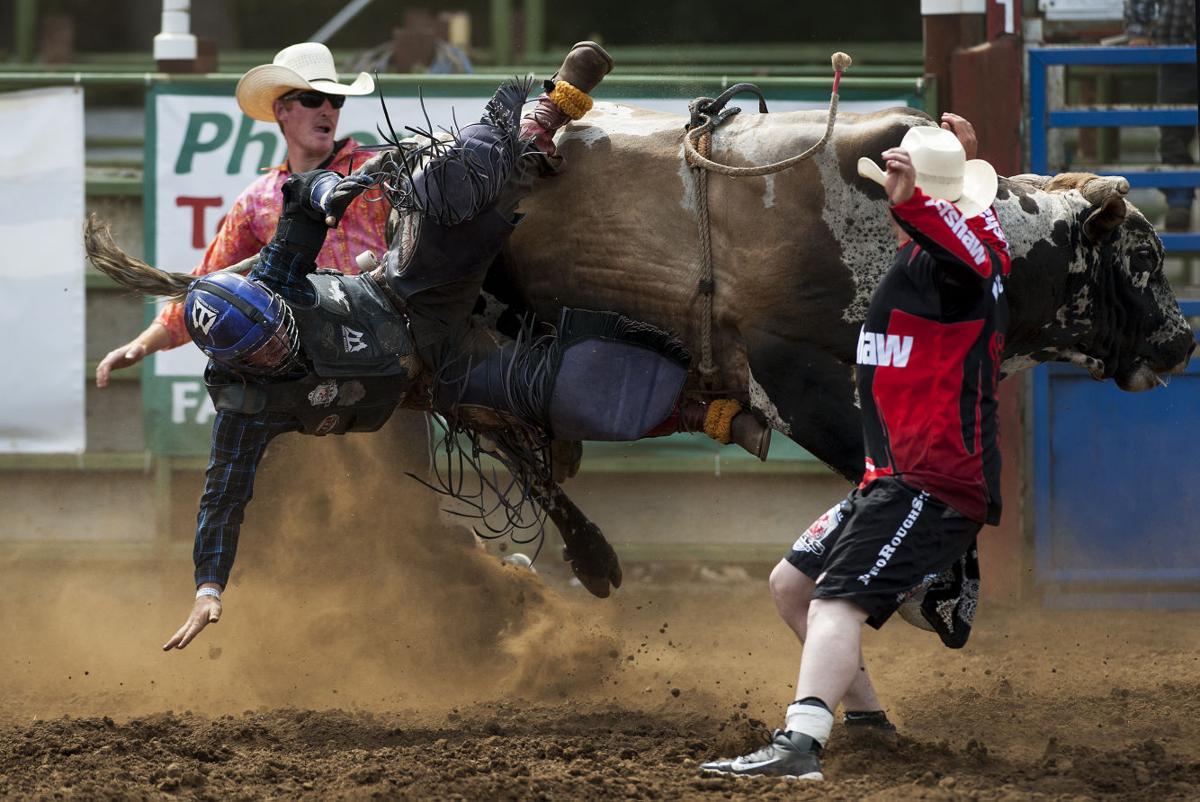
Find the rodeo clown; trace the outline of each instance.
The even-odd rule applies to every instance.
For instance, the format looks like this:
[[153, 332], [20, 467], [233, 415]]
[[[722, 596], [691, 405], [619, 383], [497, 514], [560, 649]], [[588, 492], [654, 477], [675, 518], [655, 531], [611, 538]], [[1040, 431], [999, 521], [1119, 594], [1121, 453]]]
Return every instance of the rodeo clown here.
[[[194, 342], [211, 358], [204, 377], [217, 411], [194, 548], [196, 598], [189, 618], [162, 648], [184, 648], [208, 623], [217, 621], [258, 463], [271, 439], [286, 432], [320, 435], [379, 430], [398, 405], [435, 410], [448, 423], [447, 444], [485, 432], [507, 469], [524, 482], [525, 497], [553, 507], [551, 441], [636, 440], [722, 419], [726, 437], [765, 453], [768, 434], [752, 415], [718, 404], [678, 404], [690, 355], [670, 334], [613, 313], [566, 309], [550, 334], [525, 328], [512, 340], [471, 319], [487, 269], [519, 220], [515, 207], [540, 175], [554, 174], [561, 161], [551, 140], [556, 129], [590, 109], [589, 93], [612, 68], [611, 58], [598, 44], [585, 42], [575, 45], [530, 112], [519, 118], [529, 87], [506, 83], [489, 101], [482, 120], [440, 139], [429, 130], [423, 146], [397, 141], [348, 178], [323, 169], [291, 176], [283, 186], [284, 208], [273, 238], [245, 277], [230, 269], [196, 279], [165, 273], [126, 257], [118, 260], [90, 227], [87, 248], [94, 265], [127, 287], [184, 299], [185, 324]], [[389, 224], [391, 245], [380, 267], [354, 277], [315, 268], [315, 256], [351, 201], [369, 187], [379, 187], [395, 210]], [[621, 583], [615, 555], [596, 528], [599, 543], [567, 542], [572, 571], [598, 596]]]
[[958, 586], [978, 587], [962, 570], [976, 571], [975, 542], [983, 523], [998, 524], [1001, 509], [996, 414], [996, 392], [1007, 321], [1004, 280], [1009, 271], [1008, 247], [992, 205], [997, 189], [996, 172], [986, 161], [974, 159], [976, 136], [968, 121], [947, 113], [941, 128], [917, 127], [908, 130], [900, 146], [882, 152], [886, 174], [869, 158], [859, 160], [859, 174], [885, 187], [898, 246], [896, 258], [872, 295], [857, 347], [856, 383], [864, 420], [866, 471], [862, 483], [804, 533], [771, 574], [770, 585], [780, 614], [805, 644], [794, 702], [787, 707], [784, 726], [765, 747], [740, 757], [701, 764], [702, 772], [823, 779], [819, 754], [830, 737], [835, 707], [843, 704], [845, 726], [893, 732], [864, 665], [861, 649], [861, 623], [878, 628], [917, 591], [926, 597], [920, 610], [948, 645], [962, 645], [973, 614], [974, 594], [938, 596], [931, 609], [931, 579], [949, 571]]

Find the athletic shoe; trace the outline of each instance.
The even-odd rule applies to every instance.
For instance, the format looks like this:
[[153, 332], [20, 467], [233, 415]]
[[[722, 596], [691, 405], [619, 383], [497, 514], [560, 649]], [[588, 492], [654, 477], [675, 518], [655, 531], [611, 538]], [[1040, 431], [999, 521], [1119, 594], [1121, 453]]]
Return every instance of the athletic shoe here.
[[754, 752], [732, 759], [719, 760], [701, 764], [700, 772], [739, 776], [769, 776], [811, 780], [824, 780], [818, 755], [820, 747], [811, 737], [799, 733], [776, 730], [770, 743]]
[[844, 712], [842, 723], [845, 729], [846, 734], [854, 738], [881, 739], [886, 742], [894, 742], [898, 737], [897, 728], [887, 717], [885, 711], [875, 711], [859, 712]]

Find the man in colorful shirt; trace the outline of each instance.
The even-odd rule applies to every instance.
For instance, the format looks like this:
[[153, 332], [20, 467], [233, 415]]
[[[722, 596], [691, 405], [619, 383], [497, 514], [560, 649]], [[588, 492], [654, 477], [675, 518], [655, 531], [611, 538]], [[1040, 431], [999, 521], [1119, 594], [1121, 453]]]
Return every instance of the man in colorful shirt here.
[[742, 757], [702, 764], [702, 772], [823, 779], [819, 756], [830, 735], [835, 707], [842, 702], [848, 724], [891, 729], [867, 673], [861, 653], [861, 623], [880, 628], [914, 588], [957, 562], [972, 548], [983, 523], [998, 523], [1000, 511], [996, 395], [1007, 317], [1003, 280], [1009, 269], [1008, 249], [992, 205], [998, 185], [995, 171], [984, 161], [972, 158], [976, 139], [969, 122], [946, 114], [944, 128], [910, 128], [899, 148], [885, 150], [886, 176], [871, 159], [860, 159], [859, 173], [885, 186], [899, 249], [894, 262], [874, 292], [858, 339], [856, 381], [864, 419], [866, 471], [862, 484], [813, 524], [771, 574], [771, 587], [781, 614], [805, 644], [795, 700], [786, 710], [786, 724], [765, 747]]
[[[240, 108], [253, 119], [278, 123], [287, 145], [287, 160], [255, 180], [236, 199], [192, 275], [205, 275], [256, 256], [272, 238], [282, 210], [281, 188], [291, 174], [326, 168], [348, 176], [367, 159], [353, 138], [336, 139], [336, 130], [345, 97], [370, 94], [375, 83], [368, 73], [360, 73], [352, 84], [340, 84], [331, 52], [321, 43], [301, 43], [279, 51], [272, 64], [251, 68], [239, 82], [236, 93]], [[354, 259], [364, 251], [381, 252], [387, 248], [384, 235], [389, 205], [360, 201], [350, 206], [337, 229], [330, 233], [318, 257], [316, 265], [353, 275], [360, 271]], [[109, 352], [96, 367], [96, 386], [106, 388], [112, 371], [133, 366], [152, 353], [180, 346], [190, 341], [183, 320], [181, 303], [167, 304], [154, 321], [132, 341]]]

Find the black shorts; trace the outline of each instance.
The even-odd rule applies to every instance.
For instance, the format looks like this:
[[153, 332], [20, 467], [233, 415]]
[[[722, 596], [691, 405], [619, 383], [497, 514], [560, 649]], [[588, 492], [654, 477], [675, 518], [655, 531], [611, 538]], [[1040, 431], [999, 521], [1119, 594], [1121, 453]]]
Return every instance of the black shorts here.
[[905, 595], [931, 574], [939, 573], [957, 561], [972, 545], [982, 525], [964, 517], [934, 497], [890, 476], [874, 480], [864, 489], [857, 488], [817, 520], [800, 536], [785, 559], [816, 583], [812, 598], [845, 598], [868, 612], [867, 623], [878, 629], [898, 607]]

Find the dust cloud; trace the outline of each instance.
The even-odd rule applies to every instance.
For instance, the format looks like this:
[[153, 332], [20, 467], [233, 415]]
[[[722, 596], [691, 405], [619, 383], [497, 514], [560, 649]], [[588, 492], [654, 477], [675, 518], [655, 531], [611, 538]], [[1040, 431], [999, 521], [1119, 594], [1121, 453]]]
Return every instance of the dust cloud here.
[[219, 624], [209, 626], [185, 650], [162, 653], [160, 647], [186, 618], [192, 601], [190, 532], [181, 533], [176, 543], [134, 558], [33, 560], [10, 557], [0, 568], [2, 584], [0, 683], [11, 701], [5, 713], [20, 718], [67, 714], [125, 716], [170, 709], [216, 715], [263, 707], [444, 709], [498, 696], [530, 698], [558, 697], [597, 685], [610, 665], [616, 642], [602, 601], [561, 595], [528, 572], [477, 548], [468, 528], [446, 525], [437, 508], [445, 500], [404, 474], [426, 471], [425, 428], [421, 416], [404, 412], [378, 433], [322, 438], [285, 435], [274, 440], [261, 467]]

